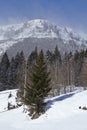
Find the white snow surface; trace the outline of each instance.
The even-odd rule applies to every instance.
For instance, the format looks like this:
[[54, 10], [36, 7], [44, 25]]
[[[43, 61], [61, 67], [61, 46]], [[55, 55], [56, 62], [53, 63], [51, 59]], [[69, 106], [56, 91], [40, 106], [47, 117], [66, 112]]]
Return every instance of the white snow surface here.
[[[28, 113], [23, 113], [23, 106], [12, 110], [7, 111], [7, 103], [9, 102], [13, 104], [15, 104], [15, 98], [17, 90], [10, 90], [6, 91], [0, 92], [0, 130], [55, 130], [53, 129], [58, 130], [87, 130], [87, 111], [79, 109], [79, 106], [87, 106], [87, 91], [79, 92], [75, 92], [59, 96], [52, 98], [46, 99], [46, 100], [48, 103], [46, 110], [47, 108], [47, 110], [45, 114], [41, 115], [38, 119], [32, 120], [30, 118], [27, 114]], [[12, 93], [12, 97], [8, 99], [8, 97], [10, 92]]]

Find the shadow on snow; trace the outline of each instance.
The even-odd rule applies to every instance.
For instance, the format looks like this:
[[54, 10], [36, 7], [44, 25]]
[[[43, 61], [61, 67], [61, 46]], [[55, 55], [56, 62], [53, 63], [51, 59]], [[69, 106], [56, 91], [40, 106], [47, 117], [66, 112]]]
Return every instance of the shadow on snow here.
[[46, 111], [51, 108], [51, 107], [55, 102], [62, 101], [66, 99], [71, 97], [77, 93], [75, 91], [74, 93], [70, 93], [54, 98], [56, 99], [52, 99], [48, 101], [47, 100]]

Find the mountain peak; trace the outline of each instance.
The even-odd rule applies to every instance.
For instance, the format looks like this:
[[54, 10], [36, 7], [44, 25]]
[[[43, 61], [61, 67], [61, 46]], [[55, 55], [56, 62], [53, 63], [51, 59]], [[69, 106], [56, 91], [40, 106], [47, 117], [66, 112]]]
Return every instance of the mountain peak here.
[[49, 23], [49, 21], [44, 19], [33, 19], [35, 20], [30, 20], [27, 22], [31, 23], [29, 22], [36, 23]]
[[47, 37], [54, 38], [52, 37], [57, 37], [57, 35], [55, 31], [57, 31], [54, 29], [56, 29], [54, 25], [49, 22], [49, 21], [41, 19], [34, 19], [36, 20], [31, 20], [27, 22], [24, 23], [23, 28], [28, 31], [30, 32], [27, 34], [31, 34], [28, 36], [32, 37], [43, 38]]
[[61, 27], [60, 27], [54, 24], [52, 24], [48, 21], [43, 19], [37, 19], [33, 20], [27, 21], [26, 22], [19, 24], [9, 25], [1, 27], [0, 28], [0, 40], [18, 39], [23, 38], [21, 39], [26, 38], [32, 37], [36, 38], [34, 37], [39, 38], [61, 38], [65, 40], [63, 41], [67, 41], [72, 40], [72, 38], [76, 40], [77, 39], [83, 40], [86, 39], [78, 34], [79, 33], [74, 32], [71, 28], [63, 27], [65, 28]]
[[[36, 44], [40, 44], [41, 48], [43, 48], [41, 42], [43, 43], [43, 40], [44, 42], [43, 46], [44, 46], [46, 50], [45, 43], [49, 48], [47, 49], [51, 49], [56, 45], [58, 45], [59, 49], [63, 51], [63, 50], [67, 51], [68, 50], [73, 51], [77, 49], [79, 50], [82, 49], [87, 48], [87, 39], [72, 30], [72, 29], [65, 27], [64, 28], [56, 25], [55, 24], [51, 24], [49, 21], [41, 19], [37, 19], [33, 20], [27, 21], [26, 22], [19, 24], [5, 26], [1, 26], [0, 29], [0, 54], [1, 54], [7, 50], [7, 49], [11, 47], [16, 43], [16, 44], [21, 42], [21, 45], [25, 39], [31, 39], [33, 40], [28, 42], [30, 42], [36, 46], [38, 45]], [[36, 38], [37, 40], [37, 41], [35, 40]], [[33, 48], [33, 45], [32, 46]]]

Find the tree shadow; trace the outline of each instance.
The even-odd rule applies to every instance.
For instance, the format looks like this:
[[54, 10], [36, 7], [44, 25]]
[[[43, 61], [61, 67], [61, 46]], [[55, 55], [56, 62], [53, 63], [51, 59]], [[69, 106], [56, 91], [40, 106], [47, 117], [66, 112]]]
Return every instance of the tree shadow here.
[[47, 103], [46, 107], [46, 111], [51, 108], [51, 107], [55, 102], [62, 101], [66, 99], [71, 97], [77, 93], [70, 93], [68, 94], [67, 94], [57, 97], [54, 99], [52, 99], [46, 102]]

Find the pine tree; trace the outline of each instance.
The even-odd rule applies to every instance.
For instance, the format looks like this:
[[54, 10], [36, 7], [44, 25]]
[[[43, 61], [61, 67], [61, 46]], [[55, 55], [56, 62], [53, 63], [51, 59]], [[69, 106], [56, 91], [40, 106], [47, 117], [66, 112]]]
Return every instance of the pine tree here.
[[44, 55], [42, 49], [41, 52], [40, 52], [38, 57], [37, 60], [36, 65], [35, 63], [30, 74], [29, 75], [29, 79], [26, 85], [25, 91], [26, 91], [24, 98], [24, 100], [23, 100], [25, 104], [29, 105], [30, 107], [29, 106], [30, 110], [29, 108], [30, 116], [33, 118], [31, 119], [37, 118], [39, 117], [41, 113], [45, 112], [45, 106], [46, 104], [44, 102], [45, 97], [47, 97], [50, 90], [51, 90], [50, 83], [51, 79], [49, 77], [49, 72], [47, 70], [47, 66], [44, 60]]
[[84, 51], [79, 52], [75, 51], [77, 52], [74, 54], [74, 69], [75, 67], [74, 71], [75, 75], [74, 73], [75, 77], [74, 75], [75, 79], [75, 80], [74, 83], [75, 81], [75, 86], [80, 86], [80, 80], [81, 82], [80, 75], [81, 71], [84, 59], [84, 54], [85, 56]]
[[[0, 65], [0, 90], [4, 90], [7, 89], [8, 81], [8, 69], [10, 64], [7, 53], [4, 53], [1, 60]], [[2, 87], [3, 87], [3, 88], [2, 89]]]
[[8, 71], [8, 79], [9, 89], [14, 89], [15, 87], [15, 79], [16, 75], [15, 62], [13, 57], [12, 57]]
[[19, 63], [17, 71], [18, 87], [19, 89], [18, 94], [20, 98], [24, 93], [25, 80], [26, 72], [26, 62], [23, 51], [20, 53]]
[[35, 50], [31, 52], [31, 53], [28, 58], [27, 63], [27, 67], [29, 70], [32, 66], [32, 65], [36, 63], [36, 60], [38, 55], [37, 51], [37, 47], [35, 47]]
[[62, 64], [61, 59], [61, 55], [59, 50], [57, 46], [56, 45], [54, 52], [53, 56], [54, 54], [54, 71], [53, 69], [54, 73], [55, 71], [54, 76], [55, 88], [57, 88], [57, 92], [59, 96], [60, 93], [61, 79], [62, 79], [61, 74], [61, 66], [62, 66], [61, 62]]
[[20, 61], [20, 54], [18, 53], [17, 52], [16, 56], [11, 59], [10, 66], [8, 72], [8, 79], [9, 87], [12, 88], [18, 88], [18, 76], [17, 75]]
[[47, 50], [46, 53], [46, 59], [48, 64], [52, 64], [53, 60], [54, 60], [54, 56], [52, 52], [49, 50]]
[[56, 45], [54, 52], [54, 58], [55, 60], [59, 60], [61, 63], [61, 56], [57, 46]]

